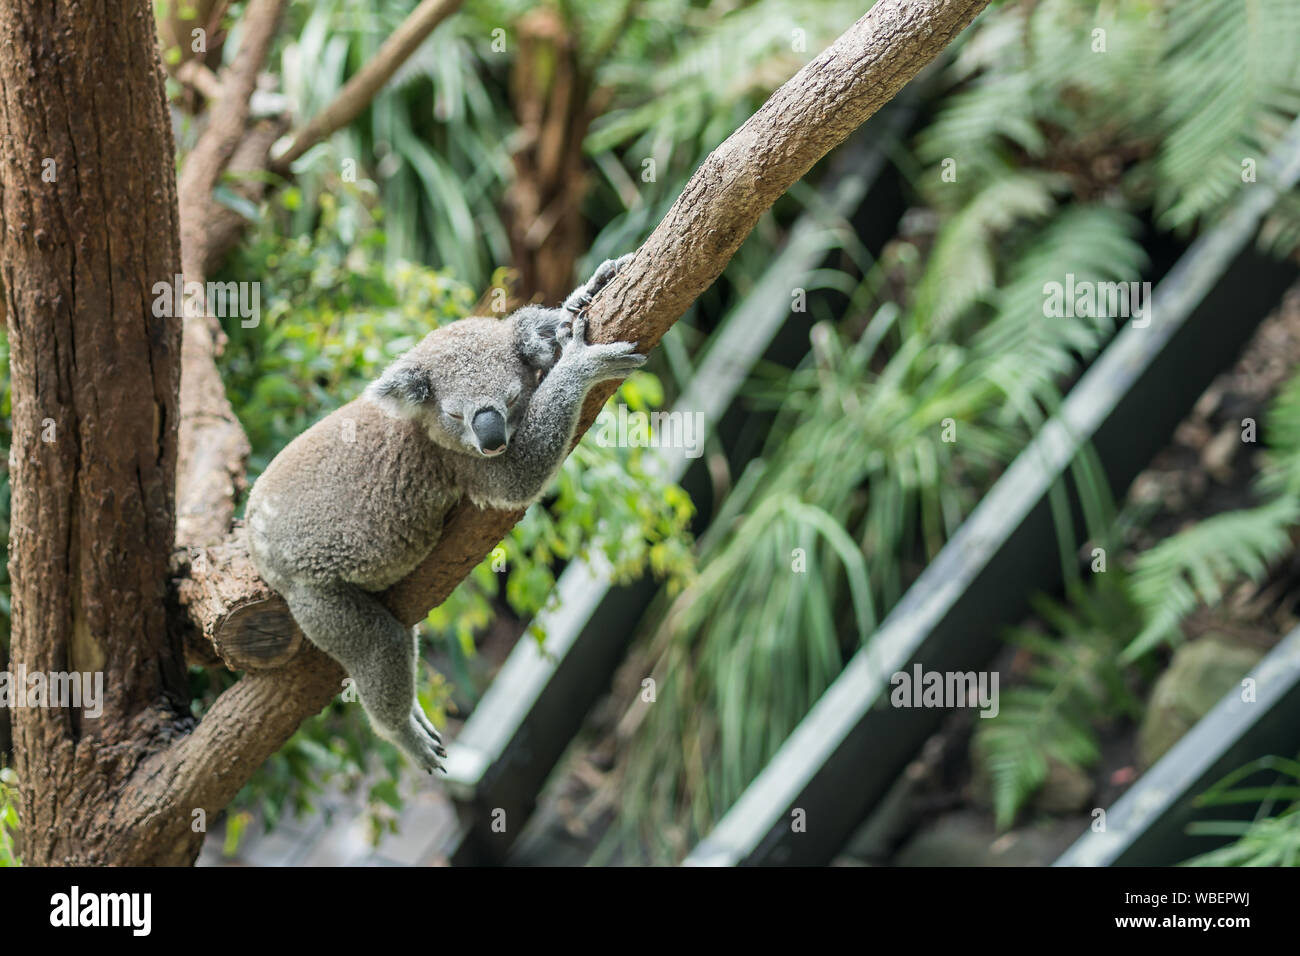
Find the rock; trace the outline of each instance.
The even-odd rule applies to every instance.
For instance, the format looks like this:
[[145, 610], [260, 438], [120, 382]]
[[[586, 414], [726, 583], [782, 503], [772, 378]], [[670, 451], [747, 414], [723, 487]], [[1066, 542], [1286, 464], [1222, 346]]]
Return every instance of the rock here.
[[1232, 462], [1237, 452], [1242, 446], [1241, 428], [1236, 422], [1231, 422], [1205, 444], [1201, 451], [1201, 464], [1219, 483], [1226, 483], [1232, 478]]
[[1071, 766], [1054, 759], [1049, 759], [1047, 777], [1037, 794], [1033, 797], [1031, 804], [1036, 810], [1056, 814], [1077, 812], [1088, 806], [1095, 789], [1091, 773], [1086, 770]]
[[918, 831], [898, 853], [892, 862], [900, 866], [1049, 866], [1078, 835], [1086, 825], [1086, 818], [1061, 818], [999, 834], [987, 814], [971, 810], [962, 810], [942, 815]]
[[1240, 681], [1263, 656], [1261, 650], [1232, 643], [1220, 635], [1212, 634], [1180, 647], [1174, 654], [1169, 667], [1156, 681], [1138, 734], [1138, 759], [1143, 770], [1152, 765], [1228, 692], [1238, 687]]

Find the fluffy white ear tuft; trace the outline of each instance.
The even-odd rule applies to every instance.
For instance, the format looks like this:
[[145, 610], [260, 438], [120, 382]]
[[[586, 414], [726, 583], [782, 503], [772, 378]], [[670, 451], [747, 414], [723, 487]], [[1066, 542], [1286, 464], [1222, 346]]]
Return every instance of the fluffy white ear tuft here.
[[428, 371], [400, 358], [388, 367], [378, 379], [366, 387], [365, 396], [394, 418], [413, 419], [423, 413], [434, 400], [434, 390]]

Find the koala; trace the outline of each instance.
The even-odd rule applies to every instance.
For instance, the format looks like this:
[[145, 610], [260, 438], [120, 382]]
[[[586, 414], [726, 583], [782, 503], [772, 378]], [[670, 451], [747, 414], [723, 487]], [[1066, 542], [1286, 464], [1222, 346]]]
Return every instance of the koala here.
[[285, 447], [257, 480], [248, 499], [245, 523], [249, 553], [258, 572], [286, 601], [303, 634], [349, 673], [375, 732], [400, 747], [419, 767], [432, 772], [446, 755], [440, 736], [416, 700], [418, 638], [383, 606], [376, 596], [411, 572], [437, 546], [448, 511], [465, 497], [480, 507], [521, 509], [540, 498], [568, 452], [586, 393], [598, 382], [623, 378], [646, 361], [630, 343], [586, 344], [584, 314], [594, 295], [631, 259], [604, 262], [590, 280], [571, 294], [562, 308], [524, 307], [504, 319], [470, 317], [437, 329], [392, 363], [358, 398], [324, 418]]

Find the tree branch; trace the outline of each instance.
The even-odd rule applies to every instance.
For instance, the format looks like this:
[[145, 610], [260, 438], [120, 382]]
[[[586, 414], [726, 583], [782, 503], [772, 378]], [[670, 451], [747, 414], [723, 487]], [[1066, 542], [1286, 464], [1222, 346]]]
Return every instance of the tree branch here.
[[242, 42], [227, 75], [221, 81], [222, 94], [214, 105], [208, 126], [187, 158], [180, 176], [178, 189], [181, 218], [182, 270], [191, 281], [203, 281], [201, 266], [207, 235], [205, 214], [213, 202], [212, 191], [243, 136], [249, 113], [249, 102], [277, 29], [285, 0], [252, 0], [241, 21]]
[[[188, 549], [218, 544], [226, 536], [232, 523], [237, 495], [244, 484], [249, 442], [226, 396], [214, 359], [225, 342], [219, 326], [208, 317], [185, 315], [181, 302], [183, 321], [179, 451], [177, 477], [177, 545]], [[180, 213], [181, 267], [186, 282], [204, 283], [214, 232], [208, 227], [221, 219], [222, 206], [213, 199], [213, 189], [244, 137], [249, 111], [249, 102], [279, 23], [285, 0], [252, 0], [241, 22], [243, 39], [231, 67], [222, 82], [221, 95], [213, 107], [209, 125], [186, 160], [179, 180], [178, 199]]]
[[282, 154], [274, 158], [271, 167], [273, 172], [286, 174], [291, 164], [308, 150], [354, 120], [366, 107], [400, 67], [441, 22], [460, 8], [464, 0], [424, 0], [384, 42], [376, 54], [361, 71], [351, 78], [333, 101], [294, 136], [291, 146]]
[[214, 72], [198, 59], [186, 59], [175, 70], [175, 76], [178, 81], [195, 90], [211, 103], [215, 103], [221, 98], [222, 90], [221, 82]]

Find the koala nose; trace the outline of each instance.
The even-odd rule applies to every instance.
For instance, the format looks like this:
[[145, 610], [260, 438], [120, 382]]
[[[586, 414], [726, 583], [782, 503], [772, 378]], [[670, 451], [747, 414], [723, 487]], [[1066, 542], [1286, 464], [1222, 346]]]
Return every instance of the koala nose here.
[[495, 455], [504, 451], [506, 446], [506, 436], [505, 421], [502, 415], [494, 409], [486, 408], [478, 411], [473, 417], [471, 424], [474, 433], [484, 454]]

